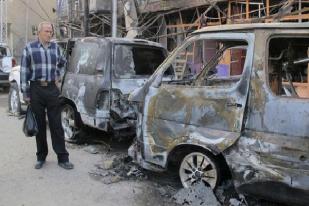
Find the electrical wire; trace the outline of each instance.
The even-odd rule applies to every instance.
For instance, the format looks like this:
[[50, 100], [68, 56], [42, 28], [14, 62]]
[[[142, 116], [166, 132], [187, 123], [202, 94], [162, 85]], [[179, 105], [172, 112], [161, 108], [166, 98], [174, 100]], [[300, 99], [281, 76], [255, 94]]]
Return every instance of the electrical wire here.
[[34, 13], [39, 16], [42, 20], [47, 21], [47, 19], [43, 17], [36, 11], [34, 9], [28, 5], [29, 4], [25, 2], [22, 0], [18, 0], [21, 2], [27, 7]]
[[51, 19], [47, 12], [42, 5], [41, 6], [40, 0], [36, 0], [39, 6], [48, 18], [50, 21]]

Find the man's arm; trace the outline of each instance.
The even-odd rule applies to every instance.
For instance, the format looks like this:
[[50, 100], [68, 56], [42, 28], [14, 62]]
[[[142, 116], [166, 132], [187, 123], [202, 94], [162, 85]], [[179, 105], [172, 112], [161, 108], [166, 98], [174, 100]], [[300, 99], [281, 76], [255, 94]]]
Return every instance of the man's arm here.
[[20, 75], [20, 79], [21, 91], [23, 94], [23, 98], [26, 103], [29, 103], [30, 101], [30, 87], [29, 83], [31, 64], [31, 60], [29, 52], [28, 47], [25, 47], [23, 51], [23, 54], [21, 60]]

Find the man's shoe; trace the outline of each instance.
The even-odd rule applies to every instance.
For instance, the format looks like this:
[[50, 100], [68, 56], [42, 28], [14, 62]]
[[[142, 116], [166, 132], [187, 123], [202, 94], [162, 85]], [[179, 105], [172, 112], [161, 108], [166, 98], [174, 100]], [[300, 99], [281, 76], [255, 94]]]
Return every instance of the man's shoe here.
[[34, 167], [36, 169], [41, 169], [43, 166], [45, 162], [46, 161], [37, 161]]
[[71, 162], [67, 161], [68, 162], [58, 162], [58, 165], [63, 168], [67, 170], [69, 170], [74, 168], [74, 166]]

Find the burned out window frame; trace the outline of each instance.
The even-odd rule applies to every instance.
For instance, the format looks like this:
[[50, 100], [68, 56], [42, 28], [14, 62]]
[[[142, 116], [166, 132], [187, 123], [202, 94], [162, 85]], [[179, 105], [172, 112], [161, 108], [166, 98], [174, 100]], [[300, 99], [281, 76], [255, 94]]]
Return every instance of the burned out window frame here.
[[[244, 72], [245, 72], [246, 66], [249, 62], [250, 58], [252, 60], [253, 57], [249, 58], [250, 52], [252, 49], [251, 53], [253, 53], [254, 45], [254, 38], [255, 34], [252, 32], [247, 33], [237, 32], [227, 32], [225, 33], [216, 34], [212, 33], [202, 34], [197, 34], [193, 36], [189, 36], [182, 45], [174, 50], [158, 68], [157, 71], [153, 74], [156, 74], [154, 82], [152, 86], [155, 87], [159, 87], [163, 81], [162, 80], [163, 74], [167, 71], [165, 70], [169, 69], [172, 63], [175, 59], [178, 54], [187, 47], [195, 41], [208, 39], [209, 40], [220, 40], [225, 41], [223, 40], [229, 41], [227, 40], [236, 41], [242, 41], [247, 44], [246, 53], [246, 59], [244, 65], [243, 72], [238, 82], [236, 82], [233, 86], [229, 87], [224, 86], [209, 86], [205, 85], [201, 86], [197, 85], [190, 85], [192, 88], [196, 87], [200, 87], [211, 88], [215, 87], [218, 89], [229, 89], [233, 90], [238, 87], [239, 83], [242, 81]], [[170, 86], [188, 86], [188, 85], [170, 84]], [[165, 80], [164, 83], [166, 83]]]
[[[79, 70], [81, 69], [77, 69], [77, 65], [73, 65], [76, 67], [71, 66], [73, 61], [77, 63], [80, 61], [80, 56], [76, 59], [78, 59], [78, 61], [76, 60], [74, 61], [74, 57], [76, 58], [74, 55], [74, 53], [78, 48], [79, 47], [83, 48], [83, 44], [97, 44], [98, 48], [97, 47], [98, 51], [97, 55], [98, 55], [102, 52], [99, 51], [101, 50], [99, 42], [93, 41], [79, 41], [75, 43], [74, 46], [73, 50], [70, 56], [70, 67], [68, 68], [68, 72], [75, 74], [82, 75], [87, 75], [92, 76], [96, 74], [96, 70], [98, 62], [98, 58], [93, 58], [96, 60], [95, 64], [92, 69], [91, 72], [84, 72]], [[71, 71], [70, 68], [72, 67], [73, 67]], [[89, 71], [89, 69], [86, 70]], [[84, 53], [83, 51], [82, 53]]]
[[264, 70], [266, 85], [266, 91], [271, 94], [272, 97], [277, 98], [282, 98], [295, 99], [293, 100], [299, 99], [303, 99], [308, 100], [309, 98], [307, 97], [299, 97], [288, 96], [278, 95], [273, 92], [271, 88], [269, 74], [269, 57], [270, 53], [269, 48], [271, 40], [275, 38], [307, 38], [309, 41], [309, 37], [305, 34], [301, 34], [297, 33], [298, 34], [292, 33], [276, 33], [268, 36], [267, 40], [266, 38], [265, 55], [265, 70]]
[[[116, 72], [115, 63], [116, 47], [119, 46], [128, 46], [132, 48], [133, 47], [138, 47], [145, 48], [150, 49], [148, 48], [153, 48], [157, 50], [161, 51], [164, 57], [164, 59], [163, 61], [158, 67], [165, 61], [166, 53], [163, 48], [158, 48], [158, 47], [141, 44], [137, 44], [123, 43], [116, 43], [113, 45], [112, 52], [112, 65], [113, 63], [112, 70], [112, 77], [116, 79], [137, 79], [144, 76], [144, 77], [148, 77], [152, 75], [157, 71], [157, 69], [153, 69], [155, 70], [150, 74], [144, 75], [136, 74], [129, 77], [120, 77]], [[134, 56], [133, 59], [134, 61]]]

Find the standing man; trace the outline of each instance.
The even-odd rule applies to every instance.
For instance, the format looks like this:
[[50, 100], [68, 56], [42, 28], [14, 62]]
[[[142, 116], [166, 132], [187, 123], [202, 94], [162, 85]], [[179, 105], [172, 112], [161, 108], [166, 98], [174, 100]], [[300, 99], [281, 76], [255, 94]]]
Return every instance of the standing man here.
[[69, 162], [69, 155], [65, 147], [64, 132], [61, 123], [60, 103], [58, 98], [60, 94], [60, 92], [55, 83], [60, 80], [60, 70], [65, 66], [65, 59], [61, 56], [59, 47], [56, 43], [50, 42], [54, 32], [53, 25], [49, 22], [41, 22], [38, 26], [38, 39], [35, 41], [27, 44], [23, 51], [20, 73], [21, 84], [21, 88], [25, 102], [30, 103], [38, 124], [39, 131], [36, 137], [37, 151], [37, 161], [35, 165], [35, 169], [41, 169], [45, 162], [48, 151], [46, 132], [46, 109], [49, 122], [52, 144], [54, 150], [57, 155], [59, 166], [65, 169], [73, 169], [74, 165]]

